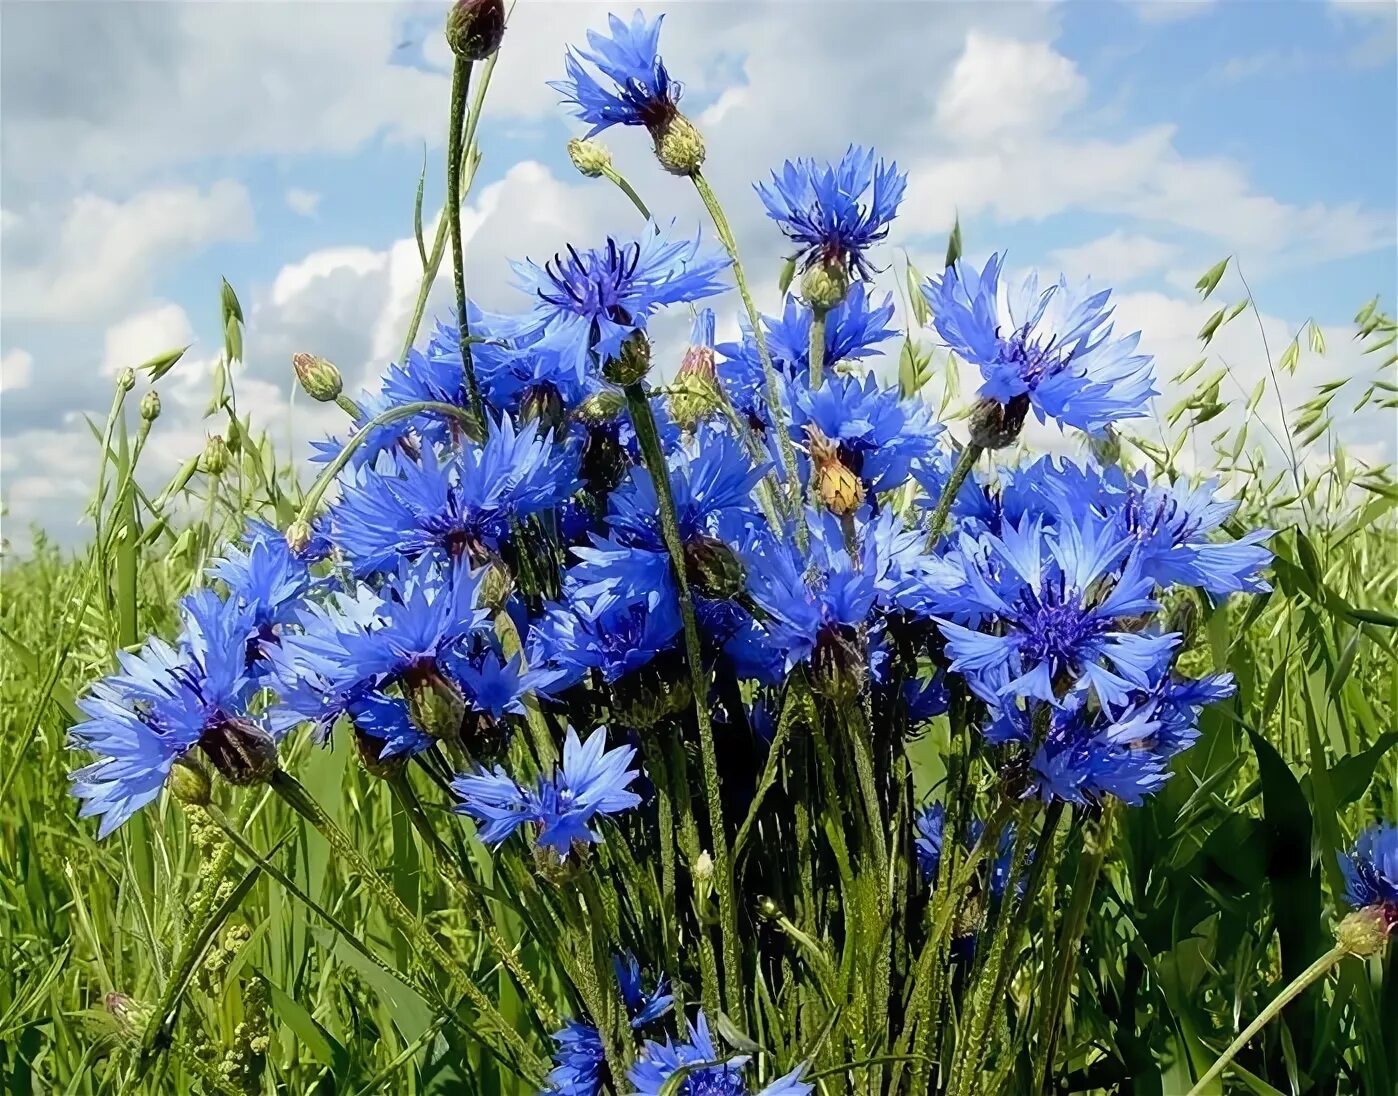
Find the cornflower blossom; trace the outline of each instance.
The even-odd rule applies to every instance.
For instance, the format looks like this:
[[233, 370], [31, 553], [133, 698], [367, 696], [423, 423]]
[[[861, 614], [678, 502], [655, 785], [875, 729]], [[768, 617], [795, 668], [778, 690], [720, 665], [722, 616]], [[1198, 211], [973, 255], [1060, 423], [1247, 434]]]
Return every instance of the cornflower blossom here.
[[962, 260], [929, 279], [922, 292], [932, 313], [934, 327], [948, 348], [981, 371], [983, 382], [978, 394], [1010, 410], [1032, 408], [1041, 423], [1049, 419], [1097, 435], [1118, 421], [1149, 415], [1149, 399], [1156, 394], [1151, 357], [1137, 353], [1139, 333], [1116, 337], [1111, 320], [1110, 290], [1093, 291], [1086, 285], [1074, 290], [1062, 279], [1041, 290], [1037, 273], [1031, 273], [1018, 287], [1008, 287], [1001, 280], [1003, 255], [993, 255], [980, 272]]
[[633, 241], [609, 237], [602, 248], [580, 251], [572, 246], [541, 266], [531, 260], [514, 264], [518, 287], [535, 299], [533, 310], [519, 335], [557, 352], [581, 377], [620, 354], [622, 345], [632, 334], [645, 331], [648, 318], [663, 306], [695, 301], [721, 292], [727, 287], [720, 276], [731, 262], [725, 255], [702, 253], [700, 238], [671, 240], [652, 222]]
[[1124, 704], [1132, 688], [1150, 688], [1158, 679], [1180, 637], [1139, 631], [1137, 619], [1160, 609], [1151, 595], [1154, 588], [1131, 545], [1088, 514], [1063, 514], [1048, 533], [1040, 520], [1026, 517], [1018, 527], [1008, 525], [1000, 536], [960, 537], [967, 584], [964, 607], [995, 619], [1001, 626], [997, 635], [945, 620], [941, 625], [952, 670], [963, 674], [974, 692], [991, 704], [1019, 696], [1072, 707], [1090, 693], [1105, 706]]
[[869, 279], [874, 272], [866, 253], [876, 243], [885, 239], [903, 197], [908, 177], [893, 164], [876, 159], [873, 151], [850, 145], [838, 164], [822, 166], [812, 159], [787, 160], [779, 171], [772, 172], [770, 182], [753, 184], [769, 216], [797, 247], [796, 259], [804, 266], [822, 264]]
[[1380, 823], [1369, 827], [1357, 839], [1350, 853], [1339, 855], [1339, 864], [1346, 883], [1346, 900], [1355, 909], [1379, 906], [1390, 929], [1398, 923], [1398, 826]]
[[663, 1044], [648, 1040], [640, 1057], [628, 1076], [637, 1096], [656, 1096], [676, 1090], [667, 1084], [678, 1071], [688, 1069], [677, 1092], [691, 1096], [796, 1096], [807, 1096], [815, 1086], [800, 1079], [806, 1067], [800, 1066], [754, 1093], [745, 1076], [749, 1055], [725, 1055], [717, 1047], [711, 1034], [704, 1011], [700, 1008], [693, 1023], [688, 1024], [687, 1040], [678, 1043], [668, 1039]]
[[575, 845], [599, 844], [603, 838], [589, 826], [600, 817], [620, 813], [639, 805], [640, 797], [628, 787], [641, 774], [630, 768], [636, 749], [629, 745], [606, 750], [606, 727], [599, 727], [582, 743], [571, 726], [566, 735], [561, 766], [551, 777], [541, 777], [535, 787], [525, 789], [499, 766], [457, 776], [451, 786], [462, 802], [454, 809], [480, 823], [479, 838], [489, 845], [498, 845], [525, 823], [536, 826], [535, 844], [552, 850], [564, 860]]
[[331, 525], [336, 542], [360, 575], [372, 574], [405, 558], [469, 558], [481, 564], [509, 537], [512, 522], [558, 507], [579, 489], [577, 452], [555, 445], [552, 434], [533, 421], [516, 429], [508, 414], [490, 422], [484, 445], [467, 444], [443, 458], [429, 445], [416, 460], [398, 453], [393, 474], [362, 468], [355, 483], [348, 483], [332, 512]]
[[[918, 811], [914, 818], [914, 845], [920, 875], [924, 882], [935, 888], [937, 881], [943, 852], [945, 829], [945, 806], [941, 803], [935, 803]], [[1009, 881], [1012, 865], [1016, 831], [1012, 823], [1006, 825], [1000, 835], [995, 856], [990, 865], [989, 876], [990, 893], [996, 898], [1002, 896]], [[973, 818], [967, 836], [967, 848], [974, 846], [984, 831], [984, 822]], [[1018, 886], [1022, 891], [1025, 881], [1021, 879]]]
[[640, 594], [628, 599], [600, 598], [594, 607], [581, 602], [548, 604], [539, 620], [531, 627], [528, 640], [528, 663], [535, 669], [555, 672], [554, 689], [565, 689], [581, 680], [595, 668], [610, 686], [674, 647], [682, 627], [677, 597]]
[[[612, 13], [608, 18], [610, 35], [588, 30], [587, 36], [591, 51], [569, 50], [565, 57], [567, 79], [547, 84], [562, 95], [576, 117], [591, 126], [586, 135], [592, 137], [614, 125], [643, 126], [654, 133], [660, 131], [675, 117], [683, 86], [671, 79], [657, 48], [664, 14], [649, 23], [638, 9], [628, 24]], [[598, 80], [583, 63], [591, 63], [611, 85]]]
[[[547, 1078], [548, 1089], [564, 1096], [597, 1096], [601, 1089], [605, 1057], [599, 1033], [595, 1025], [570, 1019], [553, 1037], [557, 1045], [553, 1055], [556, 1065]], [[639, 963], [633, 955], [613, 956], [613, 967], [632, 1028], [639, 1030], [663, 1017], [671, 1008], [673, 999], [668, 991], [668, 981], [662, 976], [651, 991], [644, 990]]]
[[117, 650], [119, 671], [97, 682], [76, 704], [88, 718], [70, 730], [70, 746], [98, 754], [98, 759], [72, 773], [72, 793], [83, 801], [80, 817], [101, 817], [98, 838], [105, 837], [158, 795], [174, 764], [198, 746], [224, 777], [238, 784], [263, 779], [275, 766], [275, 742], [265, 727], [247, 710], [257, 686], [248, 670], [247, 645], [255, 630], [248, 611], [206, 589], [186, 597], [181, 605], [182, 635], [175, 646], [153, 636], [138, 654]]

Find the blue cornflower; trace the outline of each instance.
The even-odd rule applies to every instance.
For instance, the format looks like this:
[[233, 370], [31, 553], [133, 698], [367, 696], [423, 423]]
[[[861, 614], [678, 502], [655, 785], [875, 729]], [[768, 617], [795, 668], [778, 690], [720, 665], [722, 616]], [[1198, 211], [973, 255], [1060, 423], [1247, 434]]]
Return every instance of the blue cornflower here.
[[[842, 302], [827, 312], [824, 359], [827, 368], [842, 362], [862, 360], [876, 355], [879, 344], [899, 333], [888, 325], [894, 314], [892, 294], [885, 294], [881, 303], [874, 305], [868, 288], [861, 282], [855, 282], [849, 289]], [[774, 360], [785, 364], [789, 375], [802, 378], [808, 376], [810, 331], [813, 320], [812, 310], [793, 295], [787, 295], [781, 317], [761, 317], [767, 336], [768, 349]]]
[[525, 698], [532, 694], [545, 694], [559, 673], [549, 669], [523, 669], [521, 657], [517, 654], [508, 660], [504, 659], [495, 643], [489, 641], [469, 655], [449, 655], [443, 666], [448, 677], [461, 688], [467, 703], [473, 708], [498, 720], [508, 714], [523, 715], [525, 710]]
[[[940, 867], [945, 831], [945, 806], [940, 803], [935, 803], [920, 811], [914, 818], [916, 855], [921, 876], [929, 885], [935, 886]], [[1012, 867], [1015, 832], [1014, 824], [1008, 824], [1001, 832], [994, 860], [990, 864], [990, 893], [997, 898], [1002, 896], [1007, 885]], [[972, 819], [968, 834], [968, 849], [980, 840], [985, 827], [980, 819]], [[1025, 881], [1020, 879], [1019, 890], [1023, 889]]]
[[[589, 52], [569, 50], [565, 59], [567, 75], [566, 80], [549, 82], [549, 86], [564, 96], [564, 102], [573, 104], [573, 115], [592, 126], [586, 136], [593, 136], [614, 125], [644, 126], [654, 134], [662, 130], [676, 114], [682, 87], [670, 77], [658, 52], [658, 39], [664, 16], [660, 15], [650, 24], [638, 9], [628, 25], [615, 15], [609, 15], [610, 36], [588, 30]], [[589, 61], [612, 83], [607, 87], [588, 71], [582, 62]]]
[[945, 620], [941, 625], [952, 670], [963, 673], [975, 694], [992, 704], [1017, 695], [1066, 705], [1091, 691], [1105, 706], [1124, 704], [1131, 688], [1150, 688], [1160, 677], [1179, 637], [1128, 630], [1134, 619], [1160, 608], [1150, 595], [1154, 587], [1128, 543], [1086, 515], [1063, 515], [1048, 536], [1039, 520], [1024, 519], [1018, 527], [1008, 526], [999, 537], [984, 533], [978, 541], [964, 534], [961, 539], [967, 582], [966, 607], [997, 619], [1000, 634], [990, 634]]
[[367, 751], [382, 760], [419, 753], [433, 745], [433, 739], [418, 728], [411, 718], [409, 706], [405, 700], [373, 691], [358, 694], [346, 702], [345, 710]]
[[345, 486], [342, 500], [332, 510], [333, 537], [359, 574], [372, 574], [404, 558], [467, 556], [481, 563], [508, 536], [512, 521], [558, 507], [579, 488], [577, 453], [554, 445], [552, 433], [540, 430], [538, 422], [528, 422], [516, 430], [508, 414], [491, 421], [484, 445], [467, 444], [440, 461], [434, 447], [423, 448], [418, 461], [398, 454], [392, 475], [368, 468], [362, 469], [357, 482]]
[[1349, 855], [1340, 855], [1339, 862], [1346, 884], [1346, 901], [1356, 909], [1377, 905], [1385, 908], [1392, 920], [1398, 920], [1398, 826], [1382, 823], [1371, 826], [1360, 835]]
[[72, 773], [72, 793], [83, 801], [81, 817], [102, 816], [98, 837], [105, 837], [156, 796], [175, 762], [198, 745], [226, 778], [243, 784], [266, 776], [275, 763], [273, 739], [247, 712], [256, 685], [246, 670], [246, 647], [251, 631], [251, 616], [234, 602], [225, 602], [207, 588], [185, 598], [181, 606], [183, 634], [177, 648], [153, 636], [139, 654], [117, 651], [120, 671], [94, 684], [91, 694], [76, 701], [88, 718], [71, 729], [71, 746], [98, 753], [98, 760]]
[[867, 278], [874, 273], [865, 253], [872, 245], [884, 239], [903, 197], [908, 176], [897, 171], [896, 164], [875, 161], [874, 151], [851, 145], [837, 165], [820, 166], [812, 158], [786, 162], [779, 173], [773, 171], [770, 184], [760, 182], [754, 185], [770, 217], [778, 223], [784, 234], [798, 246], [797, 257], [804, 266], [819, 263], [832, 265]]
[[[601, 1090], [605, 1054], [597, 1028], [591, 1024], [569, 1019], [553, 1037], [557, 1045], [553, 1057], [556, 1064], [547, 1079], [548, 1088], [565, 1096], [596, 1096]], [[643, 988], [640, 967], [635, 956], [614, 956], [613, 964], [632, 1027], [638, 1030], [668, 1013], [672, 1003], [667, 981], [663, 976], [649, 994]]]
[[261, 642], [275, 642], [275, 629], [293, 619], [312, 583], [307, 563], [292, 553], [283, 534], [270, 526], [255, 519], [249, 522], [243, 538], [245, 548], [235, 544], [227, 545], [223, 557], [210, 566], [210, 575], [222, 581], [228, 588], [230, 597], [246, 610]]
[[896, 388], [883, 388], [871, 374], [863, 378], [833, 376], [816, 391], [794, 385], [793, 432], [814, 427], [836, 445], [840, 462], [860, 479], [867, 493], [876, 494], [898, 488], [909, 478], [913, 463], [934, 453], [943, 427], [933, 421], [931, 409], [917, 399], [903, 400]]
[[1063, 279], [1041, 291], [1036, 273], [1012, 290], [1001, 283], [1003, 256], [993, 255], [980, 273], [963, 260], [927, 282], [923, 289], [938, 334], [952, 351], [980, 369], [983, 379], [980, 395], [1002, 406], [1030, 405], [1041, 422], [1049, 418], [1095, 435], [1119, 420], [1147, 416], [1149, 399], [1156, 394], [1151, 357], [1136, 353], [1140, 333], [1115, 338], [1108, 304], [1110, 290], [1071, 289]]
[[580, 252], [572, 246], [542, 266], [530, 260], [514, 264], [519, 287], [537, 300], [522, 336], [557, 352], [582, 377], [594, 359], [603, 364], [618, 354], [624, 341], [635, 332], [644, 332], [649, 316], [665, 305], [694, 301], [723, 291], [726, 287], [720, 277], [731, 261], [723, 254], [701, 254], [699, 234], [692, 239], [669, 240], [653, 222], [634, 240], [627, 241], [609, 237], [602, 248]]
[[[648, 1040], [641, 1055], [628, 1077], [638, 1096], [659, 1096], [663, 1092], [673, 1092], [675, 1096], [748, 1096], [751, 1090], [744, 1075], [749, 1056], [722, 1054], [714, 1043], [704, 1012], [700, 1008], [694, 1022], [688, 1025], [687, 1041], [676, 1043], [667, 1038], [664, 1044]], [[800, 1079], [805, 1069], [804, 1064], [759, 1091], [755, 1096], [807, 1096], [814, 1086]], [[716, 1062], [721, 1064], [692, 1068], [683, 1075], [683, 1083], [676, 1089], [666, 1083], [681, 1069]]]
[[645, 991], [639, 962], [634, 955], [627, 953], [613, 957], [613, 965], [622, 997], [628, 1011], [632, 1028], [639, 1029], [659, 1019], [669, 1012], [673, 1003], [673, 996], [669, 993], [669, 979], [660, 975], [651, 991]]
[[553, 850], [563, 860], [575, 844], [587, 845], [600, 843], [601, 837], [588, 826], [600, 816], [615, 814], [638, 806], [641, 797], [627, 788], [640, 773], [629, 768], [636, 749], [629, 745], [606, 751], [606, 727], [598, 727], [583, 744], [570, 726], [566, 736], [562, 764], [552, 777], [541, 777], [536, 787], [525, 789], [500, 767], [458, 776], [451, 784], [462, 801], [456, 810], [480, 822], [480, 839], [490, 845], [498, 845], [525, 822], [537, 825], [536, 844]]
[[595, 668], [609, 685], [652, 661], [657, 655], [673, 647], [682, 627], [677, 598], [670, 596], [658, 598], [653, 604], [644, 593], [633, 599], [603, 598], [595, 609], [580, 602], [548, 605], [541, 619], [530, 630], [528, 654], [530, 666], [559, 672], [554, 688], [562, 689], [576, 683]]

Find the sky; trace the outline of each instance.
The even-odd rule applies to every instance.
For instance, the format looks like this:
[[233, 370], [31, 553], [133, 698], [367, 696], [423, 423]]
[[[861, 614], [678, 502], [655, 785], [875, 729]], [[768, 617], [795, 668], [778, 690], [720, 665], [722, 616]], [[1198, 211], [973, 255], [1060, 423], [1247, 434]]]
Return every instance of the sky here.
[[[1211, 347], [1246, 389], [1268, 370], [1260, 334], [1275, 353], [1312, 317], [1328, 335], [1326, 356], [1307, 355], [1283, 388], [1297, 402], [1319, 381], [1372, 369], [1351, 339], [1353, 313], [1376, 293], [1391, 309], [1398, 294], [1398, 4], [1349, 0], [1066, 0], [1058, 3], [679, 0], [665, 6], [661, 51], [710, 150], [705, 170], [729, 212], [763, 311], [777, 311], [782, 242], [750, 186], [788, 156], [838, 157], [849, 142], [871, 145], [910, 174], [907, 198], [880, 261], [892, 290], [905, 259], [934, 270], [958, 215], [970, 261], [1007, 250], [1009, 266], [1113, 286], [1117, 324], [1157, 357], [1165, 407], [1181, 394], [1163, 381], [1200, 356], [1195, 334], [1219, 301], [1200, 302], [1193, 283], [1220, 257], [1236, 256], [1218, 298], [1237, 300], [1242, 270], [1260, 306], [1262, 324], [1233, 321]], [[0, 2], [0, 489], [5, 537], [23, 545], [33, 524], [71, 545], [88, 535], [80, 515], [93, 486], [96, 449], [83, 415], [104, 419], [117, 372], [174, 346], [193, 345], [160, 387], [164, 409], [148, 454], [150, 480], [163, 483], [216, 426], [201, 419], [220, 350], [219, 277], [236, 287], [247, 319], [244, 360], [235, 367], [239, 402], [275, 440], [307, 453], [309, 438], [345, 429], [341, 412], [292, 395], [291, 354], [309, 350], [338, 364], [351, 391], [374, 383], [398, 352], [422, 273], [411, 225], [419, 171], [427, 164], [424, 211], [429, 239], [440, 207], [450, 71], [440, 5], [367, 2]], [[483, 160], [463, 215], [470, 294], [488, 309], [522, 310], [507, 263], [638, 231], [639, 217], [619, 191], [571, 169], [565, 142], [582, 131], [544, 82], [563, 76], [563, 50], [632, 5], [520, 0], [512, 15], [479, 128]], [[660, 219], [693, 233], [704, 221], [689, 184], [659, 171], [643, 131], [614, 129], [602, 139]], [[1395, 416], [1372, 411], [1341, 426], [1356, 454], [1375, 463], [1395, 458]], [[679, 315], [657, 327], [657, 355], [677, 357], [686, 325]], [[431, 294], [429, 314], [449, 317], [449, 266]], [[737, 332], [735, 295], [720, 301], [720, 337]]]

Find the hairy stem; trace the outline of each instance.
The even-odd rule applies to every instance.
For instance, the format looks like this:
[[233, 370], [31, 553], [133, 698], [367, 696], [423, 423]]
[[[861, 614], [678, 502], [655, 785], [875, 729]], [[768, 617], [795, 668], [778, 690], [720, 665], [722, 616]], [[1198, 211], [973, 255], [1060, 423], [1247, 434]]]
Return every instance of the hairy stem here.
[[927, 545], [930, 551], [939, 541], [947, 521], [952, 504], [980, 456], [984, 451], [982, 447], [973, 443], [968, 443], [961, 453], [948, 481], [939, 498], [930, 521]]
[[453, 70], [447, 163], [447, 190], [446, 209], [450, 230], [455, 298], [460, 348], [471, 408], [483, 427], [485, 422], [485, 412], [474, 367], [467, 313], [460, 213], [464, 118], [473, 62], [457, 56]]
[[813, 391], [819, 389], [822, 383], [825, 351], [827, 310], [813, 307], [808, 353], [810, 377], [810, 386]]

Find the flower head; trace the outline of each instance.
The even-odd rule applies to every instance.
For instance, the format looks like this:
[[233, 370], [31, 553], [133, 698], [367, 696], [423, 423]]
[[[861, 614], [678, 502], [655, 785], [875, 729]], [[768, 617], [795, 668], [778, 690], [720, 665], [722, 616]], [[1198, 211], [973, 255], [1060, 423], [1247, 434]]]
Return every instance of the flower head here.
[[211, 566], [209, 573], [227, 586], [230, 598], [246, 609], [253, 627], [269, 639], [273, 629], [291, 619], [312, 584], [307, 562], [292, 554], [283, 535], [264, 523], [254, 520], [249, 523], [243, 539], [244, 547], [232, 543], [225, 550], [224, 555]]
[[682, 628], [677, 599], [672, 591], [653, 600], [646, 594], [600, 599], [594, 607], [578, 600], [571, 605], [551, 604], [529, 633], [529, 657], [530, 666], [558, 671], [557, 688], [564, 688], [581, 680], [590, 670], [597, 669], [609, 685], [652, 661], [657, 655], [672, 648]]
[[1398, 826], [1382, 823], [1371, 826], [1360, 835], [1350, 853], [1339, 857], [1340, 867], [1346, 881], [1346, 900], [1356, 909], [1372, 906], [1384, 907], [1394, 921], [1398, 921]]
[[[567, 79], [548, 83], [570, 103], [575, 116], [591, 126], [586, 136], [590, 138], [614, 125], [643, 126], [654, 133], [664, 128], [675, 117], [682, 87], [670, 77], [657, 49], [663, 14], [650, 23], [638, 9], [629, 24], [613, 14], [609, 16], [609, 34], [587, 31], [591, 51], [568, 50], [565, 60]], [[582, 62], [590, 62], [607, 81], [598, 80]]]
[[1093, 291], [1087, 286], [1071, 289], [1063, 278], [1041, 291], [1037, 274], [1032, 272], [1019, 287], [1010, 288], [1001, 282], [1003, 256], [994, 255], [979, 273], [963, 260], [927, 282], [923, 289], [937, 332], [950, 349], [980, 369], [983, 381], [979, 394], [1003, 408], [1027, 402], [1041, 422], [1049, 419], [1097, 435], [1119, 420], [1148, 415], [1148, 401], [1154, 395], [1152, 358], [1136, 353], [1140, 333], [1115, 337], [1108, 302], [1111, 290]]
[[868, 278], [874, 273], [865, 253], [874, 244], [884, 239], [902, 199], [908, 178], [893, 164], [875, 160], [874, 151], [851, 145], [838, 164], [820, 166], [812, 158], [785, 162], [780, 172], [772, 172], [771, 182], [754, 184], [769, 216], [781, 226], [782, 232], [798, 246], [798, 259], [805, 265], [821, 263]]
[[566, 859], [573, 846], [600, 843], [601, 837], [589, 827], [599, 816], [616, 814], [638, 805], [641, 797], [627, 788], [640, 773], [629, 768], [636, 751], [630, 745], [606, 751], [606, 727], [599, 727], [583, 743], [570, 726], [565, 742], [562, 764], [552, 777], [542, 777], [534, 788], [524, 788], [498, 766], [491, 770], [479, 769], [473, 774], [457, 776], [452, 787], [463, 802], [455, 809], [481, 822], [480, 838], [488, 844], [497, 845], [526, 822], [537, 826], [536, 844], [553, 850], [560, 859]]
[[519, 287], [536, 299], [530, 323], [521, 334], [554, 349], [582, 375], [594, 359], [604, 363], [620, 354], [624, 341], [635, 332], [645, 332], [647, 317], [665, 305], [694, 301], [721, 292], [725, 287], [719, 276], [729, 264], [727, 256], [701, 254], [699, 238], [670, 240], [652, 223], [633, 241], [609, 237], [603, 247], [582, 252], [571, 246], [541, 266], [530, 260], [515, 264]]
[[[702, 1008], [688, 1027], [687, 1040], [677, 1043], [667, 1039], [664, 1044], [647, 1040], [641, 1056], [628, 1076], [637, 1096], [659, 1096], [663, 1092], [675, 1092], [676, 1096], [748, 1096], [752, 1091], [745, 1076], [748, 1056], [724, 1054], [715, 1044]], [[805, 1068], [803, 1064], [759, 1091], [756, 1096], [806, 1096], [814, 1086], [800, 1079]], [[675, 1074], [687, 1068], [682, 1083], [677, 1090], [667, 1084]]]

